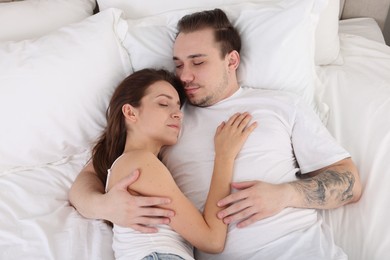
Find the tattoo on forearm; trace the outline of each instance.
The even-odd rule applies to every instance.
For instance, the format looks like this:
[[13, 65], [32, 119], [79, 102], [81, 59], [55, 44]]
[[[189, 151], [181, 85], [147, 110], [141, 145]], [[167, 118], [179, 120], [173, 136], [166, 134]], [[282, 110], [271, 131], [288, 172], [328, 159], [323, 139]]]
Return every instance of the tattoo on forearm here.
[[295, 188], [303, 194], [304, 194], [306, 202], [308, 207], [316, 205], [323, 206], [329, 202], [342, 203], [346, 202], [352, 199], [353, 195], [353, 187], [355, 180], [354, 176], [350, 171], [342, 172], [337, 172], [333, 170], [328, 170], [320, 174], [311, 178], [305, 179], [292, 183]]

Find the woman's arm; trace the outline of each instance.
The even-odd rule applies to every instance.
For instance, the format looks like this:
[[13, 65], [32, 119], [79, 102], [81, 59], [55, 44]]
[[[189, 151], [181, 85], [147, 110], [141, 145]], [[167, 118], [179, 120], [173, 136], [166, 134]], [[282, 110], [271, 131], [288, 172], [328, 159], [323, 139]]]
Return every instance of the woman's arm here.
[[69, 199], [72, 205], [85, 217], [95, 219], [104, 219], [119, 225], [131, 227], [141, 232], [148, 233], [158, 231], [155, 227], [145, 225], [151, 225], [166, 224], [170, 222], [169, 218], [175, 213], [170, 210], [154, 207], [157, 205], [163, 205], [169, 203], [170, 199], [164, 198], [133, 196], [127, 190], [129, 185], [136, 181], [139, 175], [138, 171], [131, 173], [127, 172], [108, 193], [105, 193], [103, 185], [96, 173], [91, 162], [89, 162], [80, 173], [73, 184], [69, 193]]
[[[217, 218], [217, 213], [222, 209], [216, 204], [219, 200], [230, 194], [230, 183], [232, 178], [233, 172], [234, 161], [244, 142], [257, 125], [256, 122], [246, 128], [251, 118], [246, 112], [240, 115], [238, 114], [233, 115], [226, 123], [222, 123], [217, 129], [215, 137], [215, 155], [213, 175], [211, 180], [209, 193], [205, 205], [203, 215], [210, 229], [212, 239], [206, 242], [210, 246], [217, 249], [216, 252], [220, 252], [223, 251], [226, 239], [227, 229], [227, 225], [221, 220]], [[236, 126], [238, 131], [232, 131]], [[199, 247], [197, 247], [199, 250], [206, 251]]]
[[[112, 171], [112, 178], [114, 182], [133, 167], [141, 168], [141, 173], [138, 181], [132, 184], [130, 188], [134, 191], [143, 195], [152, 196], [164, 196], [169, 197], [173, 200], [169, 207], [176, 212], [175, 216], [171, 218], [171, 227], [194, 246], [203, 251], [210, 253], [217, 253], [222, 251], [224, 247], [226, 237], [227, 225], [217, 218], [216, 213], [220, 208], [216, 205], [217, 201], [230, 193], [230, 184], [232, 176], [234, 160], [246, 139], [256, 126], [256, 122], [248, 126], [248, 124], [251, 118], [247, 113], [234, 115], [228, 122], [222, 124], [218, 127], [215, 139], [216, 151], [214, 169], [209, 192], [203, 216], [199, 211], [180, 190], [177, 186], [168, 170], [152, 153], [141, 153], [122, 156], [117, 162]], [[129, 165], [130, 160], [137, 163], [137, 165]]]

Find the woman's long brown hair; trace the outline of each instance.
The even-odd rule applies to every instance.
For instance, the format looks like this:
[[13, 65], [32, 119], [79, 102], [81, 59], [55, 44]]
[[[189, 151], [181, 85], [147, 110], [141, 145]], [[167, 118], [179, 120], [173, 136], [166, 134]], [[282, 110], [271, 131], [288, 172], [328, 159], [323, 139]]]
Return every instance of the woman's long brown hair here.
[[132, 74], [123, 80], [119, 85], [114, 92], [106, 112], [107, 125], [104, 131], [98, 140], [92, 151], [93, 166], [100, 180], [105, 184], [107, 177], [107, 171], [113, 163], [123, 152], [125, 147], [127, 131], [126, 132], [125, 120], [122, 111], [122, 105], [129, 104], [134, 107], [139, 107], [148, 87], [158, 81], [165, 81], [169, 83], [178, 91], [181, 104], [184, 102], [184, 91], [180, 80], [171, 73], [165, 70], [159, 69], [143, 69]]

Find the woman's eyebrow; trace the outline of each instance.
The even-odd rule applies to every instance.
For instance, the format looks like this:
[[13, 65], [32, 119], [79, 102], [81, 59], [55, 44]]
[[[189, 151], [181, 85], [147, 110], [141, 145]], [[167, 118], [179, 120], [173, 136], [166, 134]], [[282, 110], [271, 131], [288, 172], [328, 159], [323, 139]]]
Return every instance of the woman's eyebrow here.
[[[167, 94], [162, 93], [162, 94], [157, 95], [156, 98], [161, 97], [165, 97], [171, 100], [173, 100], [173, 97]], [[177, 104], [180, 105], [180, 101], [178, 101]]]
[[160, 94], [155, 97], [162, 97], [160, 96], [167, 97], [169, 99], [173, 99], [173, 97], [167, 94], [166, 94], [162, 93], [164, 94]]

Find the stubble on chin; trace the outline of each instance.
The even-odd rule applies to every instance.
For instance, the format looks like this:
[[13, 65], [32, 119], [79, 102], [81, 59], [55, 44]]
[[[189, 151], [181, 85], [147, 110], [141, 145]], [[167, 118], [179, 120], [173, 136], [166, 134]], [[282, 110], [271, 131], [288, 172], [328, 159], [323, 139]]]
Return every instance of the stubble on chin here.
[[211, 98], [210, 97], [206, 97], [202, 99], [197, 99], [194, 97], [188, 97], [189, 102], [193, 105], [199, 107], [207, 107], [212, 105], [212, 102], [210, 102]]

